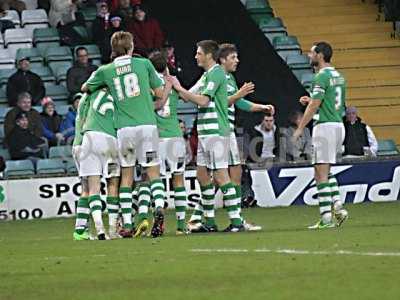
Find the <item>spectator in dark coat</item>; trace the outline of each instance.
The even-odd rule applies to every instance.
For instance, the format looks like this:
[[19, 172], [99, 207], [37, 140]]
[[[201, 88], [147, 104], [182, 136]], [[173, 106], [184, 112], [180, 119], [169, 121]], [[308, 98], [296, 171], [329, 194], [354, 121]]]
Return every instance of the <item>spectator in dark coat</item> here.
[[148, 17], [142, 6], [138, 5], [134, 7], [134, 20], [127, 25], [128, 26], [127, 30], [132, 34], [134, 38], [135, 52], [145, 56], [149, 53], [155, 49], [161, 49], [164, 44], [165, 40], [164, 34], [161, 29], [159, 23], [156, 19]]
[[28, 58], [23, 57], [18, 60], [18, 68], [17, 72], [12, 75], [8, 80], [7, 87], [7, 92], [8, 104], [11, 106], [16, 106], [18, 95], [24, 92], [28, 92], [31, 96], [33, 105], [39, 104], [41, 100], [45, 95], [45, 88], [42, 79], [36, 74], [30, 71], [30, 63]]
[[29, 131], [37, 137], [39, 138], [43, 136], [42, 125], [40, 115], [36, 110], [32, 108], [32, 104], [31, 97], [29, 93], [23, 92], [18, 97], [17, 106], [13, 108], [6, 114], [5, 119], [4, 125], [5, 139], [7, 144], [10, 133], [14, 129], [15, 125], [15, 120], [18, 113], [23, 112], [25, 113], [29, 121], [28, 126]]
[[[105, 46], [106, 43], [110, 44], [110, 40], [106, 40], [107, 35], [106, 34], [109, 27], [111, 26], [110, 21], [110, 15], [107, 2], [103, 1], [102, 1], [97, 4], [97, 14], [96, 18], [93, 22], [92, 27], [92, 34], [94, 43], [99, 47], [101, 53], [103, 53]], [[107, 60], [102, 62], [105, 63], [109, 61]]]
[[97, 66], [93, 65], [89, 60], [87, 48], [83, 47], [78, 47], [76, 50], [76, 55], [77, 59], [75, 63], [67, 72], [67, 88], [71, 95], [72, 96], [80, 92], [82, 84], [87, 81], [87, 80], [94, 71], [97, 70]]
[[[118, 10], [120, 4], [120, 0], [109, 0], [109, 2], [111, 6], [111, 10], [114, 11]], [[136, 5], [141, 4], [141, 0], [130, 0], [130, 5], [132, 6]]]
[[122, 23], [122, 19], [120, 16], [116, 15], [111, 15], [110, 18], [111, 25], [107, 30], [103, 49], [102, 50], [102, 60], [105, 64], [111, 61], [111, 47], [110, 42], [112, 35], [116, 32], [126, 30], [123, 28], [125, 28]]
[[74, 97], [73, 99], [73, 103], [63, 121], [61, 125], [61, 131], [66, 139], [66, 143], [68, 144], [72, 142], [75, 135], [75, 122], [80, 99], [81, 99], [82, 95], [81, 93], [77, 93]]
[[113, 14], [118, 15], [122, 18], [122, 22], [124, 27], [125, 27], [132, 21], [134, 12], [133, 9], [133, 5], [132, 5], [130, 0], [119, 0], [119, 2], [118, 9], [114, 10], [113, 13]]
[[28, 117], [26, 113], [21, 111], [17, 115], [15, 119], [16, 126], [13, 129], [10, 134], [9, 145], [9, 150], [11, 158], [14, 160], [26, 159], [43, 157], [44, 150], [46, 146], [46, 144], [44, 140], [32, 134], [29, 128], [29, 122]]
[[43, 112], [40, 114], [43, 128], [43, 135], [47, 140], [49, 146], [54, 146], [59, 145], [64, 143], [65, 139], [63, 134], [62, 134], [60, 129], [62, 121], [62, 117], [56, 112], [54, 103], [50, 97], [45, 97], [42, 102]]

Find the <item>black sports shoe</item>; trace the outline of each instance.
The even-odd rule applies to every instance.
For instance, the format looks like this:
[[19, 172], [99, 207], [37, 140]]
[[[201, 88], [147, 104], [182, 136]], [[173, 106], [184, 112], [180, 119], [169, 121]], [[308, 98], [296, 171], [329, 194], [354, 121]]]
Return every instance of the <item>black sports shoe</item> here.
[[209, 233], [213, 233], [218, 232], [218, 228], [217, 225], [211, 225], [213, 226], [208, 225], [204, 225], [207, 229]]
[[209, 231], [209, 229], [203, 224], [198, 224], [200, 225], [196, 228], [194, 228], [189, 232], [194, 233], [208, 233]]
[[162, 236], [164, 232], [164, 214], [161, 208], [159, 208], [155, 211], [154, 216], [154, 221], [153, 226], [151, 230], [151, 236], [154, 238]]
[[106, 237], [104, 233], [100, 233], [98, 236], [98, 240], [106, 240]]
[[228, 227], [223, 230], [223, 232], [228, 232], [235, 233], [245, 231], [245, 229], [243, 225], [237, 226], [230, 224]]

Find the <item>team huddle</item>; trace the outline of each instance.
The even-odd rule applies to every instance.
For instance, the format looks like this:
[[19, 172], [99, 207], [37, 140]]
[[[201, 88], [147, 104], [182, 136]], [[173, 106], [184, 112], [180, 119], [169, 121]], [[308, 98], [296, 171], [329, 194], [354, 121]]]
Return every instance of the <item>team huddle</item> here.
[[[241, 210], [241, 157], [235, 134], [235, 107], [247, 111], [274, 114], [274, 106], [257, 104], [243, 98], [254, 92], [255, 86], [251, 83], [246, 83], [239, 89], [233, 75], [239, 62], [237, 48], [231, 44], [218, 45], [215, 41], [207, 40], [197, 43], [196, 62], [205, 71], [196, 84], [189, 90], [184, 89], [178, 79], [169, 74], [166, 60], [160, 52], [153, 52], [148, 58], [132, 57], [134, 47], [132, 35], [126, 32], [116, 32], [111, 39], [113, 62], [100, 67], [82, 86], [83, 96], [79, 104], [73, 152], [78, 168], [82, 186], [81, 196], [78, 202], [75, 230], [73, 236], [74, 240], [89, 240], [88, 221], [91, 214], [98, 240], [146, 236], [158, 237], [164, 234], [164, 208], [165, 188], [161, 178], [168, 170], [172, 176], [176, 220], [176, 235], [199, 232], [217, 232], [218, 228], [215, 219], [215, 195], [217, 187], [222, 191], [224, 204], [231, 224], [223, 232], [257, 231], [262, 228], [244, 219]], [[344, 92], [338, 92], [338, 87], [344, 89], [345, 81], [335, 69], [324, 68], [317, 74], [311, 98], [303, 97], [299, 100], [304, 104], [308, 104], [302, 124], [306, 125], [319, 109], [318, 133], [314, 147], [316, 177], [320, 203], [321, 219], [314, 228], [333, 228], [335, 217], [339, 226], [347, 217], [347, 211], [343, 210], [336, 179], [329, 172], [330, 164], [335, 163], [338, 144], [342, 143], [340, 114], [344, 106]], [[179, 98], [198, 105], [197, 128], [199, 141], [197, 152], [197, 177], [201, 190], [201, 200], [196, 206], [187, 223], [186, 219], [187, 197], [184, 182], [186, 147], [179, 124], [177, 109]], [[107, 207], [109, 224], [107, 233], [102, 219], [101, 177], [107, 180]], [[326, 144], [317, 137], [327, 138], [326, 133], [341, 132]], [[153, 224], [149, 223], [149, 211], [153, 206]], [[141, 169], [141, 178], [135, 178], [137, 168]], [[332, 84], [334, 91], [331, 96]]]

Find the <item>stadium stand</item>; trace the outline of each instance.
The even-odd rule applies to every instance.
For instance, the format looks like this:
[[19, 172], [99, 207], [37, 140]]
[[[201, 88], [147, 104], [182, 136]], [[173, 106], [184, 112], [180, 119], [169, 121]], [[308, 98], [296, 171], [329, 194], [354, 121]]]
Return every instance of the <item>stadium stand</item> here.
[[49, 158], [52, 159], [58, 159], [67, 160], [68, 158], [72, 158], [72, 150], [71, 146], [54, 146], [56, 147], [51, 147], [49, 151]]
[[20, 20], [20, 18], [18, 12], [14, 10], [8, 10], [5, 17], [1, 18], [0, 19], [3, 20], [8, 20], [12, 21], [16, 28], [19, 28], [21, 23]]
[[58, 159], [40, 159], [39, 161], [38, 159], [36, 170], [37, 168], [37, 174], [40, 175], [47, 175], [64, 174], [65, 172], [65, 166], [62, 160]]
[[35, 175], [35, 169], [33, 164], [32, 161], [28, 160], [19, 160], [13, 161], [10, 160], [6, 161], [6, 168], [4, 172], [4, 177], [7, 179], [14, 177], [28, 176], [32, 176]]

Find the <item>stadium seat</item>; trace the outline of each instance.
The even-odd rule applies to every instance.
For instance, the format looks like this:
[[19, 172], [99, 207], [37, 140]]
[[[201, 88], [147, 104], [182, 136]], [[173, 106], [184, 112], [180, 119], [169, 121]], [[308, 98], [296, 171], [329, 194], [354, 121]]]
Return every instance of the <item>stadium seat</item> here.
[[68, 91], [65, 86], [61, 85], [56, 85], [50, 84], [46, 86], [46, 95], [52, 98], [54, 102], [55, 101], [67, 101], [69, 97], [69, 95]]
[[29, 10], [35, 10], [38, 6], [38, 0], [22, 0], [26, 5], [26, 9]]
[[60, 39], [59, 33], [58, 32], [56, 28], [35, 28], [33, 32], [33, 41], [36, 46], [41, 43], [55, 42], [59, 43]]
[[264, 27], [267, 30], [277, 28], [285, 27], [281, 18], [277, 17], [273, 17], [275, 18], [271, 18], [263, 20], [259, 23], [259, 28], [263, 31]]
[[9, 50], [10, 49], [0, 49], [0, 69], [14, 69], [15, 72], [15, 54], [14, 52]]
[[28, 160], [17, 160], [13, 161], [9, 160], [10, 161], [6, 161], [6, 168], [4, 172], [4, 177], [7, 179], [12, 177], [27, 176], [35, 175], [35, 170], [32, 161]]
[[57, 113], [62, 116], [65, 116], [69, 111], [70, 105], [63, 105], [58, 103], [60, 102], [57, 102], [56, 109]]
[[246, 2], [246, 8], [252, 19], [258, 24], [262, 23], [271, 18], [274, 17], [273, 9], [270, 6], [267, 1], [259, 0], [251, 0]]
[[4, 120], [7, 113], [11, 108], [9, 107], [5, 107], [7, 108], [0, 108], [0, 123], [4, 123]]
[[43, 175], [50, 174], [48, 175], [60, 174], [64, 174], [65, 172], [65, 168], [64, 164], [61, 160], [57, 159], [42, 159], [38, 160], [36, 169], [38, 175]]
[[314, 74], [312, 73], [307, 73], [309, 72], [302, 74], [301, 79], [300, 81], [304, 88], [308, 91], [312, 90], [311, 89], [312, 83], [314, 76]]
[[43, 107], [40, 105], [34, 105], [36, 106], [32, 106], [32, 110], [33, 109], [40, 113], [43, 111]]
[[4, 48], [4, 39], [1, 33], [0, 35], [0, 49]]
[[0, 142], [2, 145], [5, 137], [4, 126], [0, 126]]
[[279, 37], [275, 37], [273, 41], [273, 45], [276, 51], [279, 52], [285, 52], [286, 55], [295, 54], [301, 54], [301, 48], [297, 39], [295, 36], [277, 36]]
[[272, 43], [274, 38], [277, 37], [281, 36], [285, 36], [287, 35], [287, 31], [283, 24], [282, 20], [279, 18], [272, 18], [265, 20], [261, 20], [259, 24], [259, 28], [270, 41]]
[[57, 84], [59, 84], [63, 82], [66, 82], [66, 78], [67, 72], [71, 67], [73, 65], [69, 62], [52, 62], [48, 64], [50, 65], [49, 66], [55, 76]]
[[[264, 33], [264, 36], [268, 39], [271, 44], [273, 44], [273, 42], [274, 38], [283, 36], [287, 36], [287, 32], [267, 32], [269, 33]], [[284, 57], [286, 58], [286, 54]]]
[[86, 23], [91, 22], [92, 22], [96, 19], [97, 13], [97, 12], [96, 8], [92, 7], [87, 7], [79, 10], [80, 14], [81, 12], [83, 16]]
[[293, 73], [296, 77], [299, 82], [301, 82], [301, 78], [302, 80], [303, 76], [307, 76], [314, 75], [311, 69], [307, 70], [292, 70]]
[[16, 57], [16, 61], [23, 57], [27, 57], [29, 58], [31, 67], [40, 66], [42, 66], [44, 61], [43, 56], [42, 58], [41, 54], [37, 48], [21, 48], [17, 50]]
[[54, 158], [62, 159], [65, 160], [72, 157], [72, 147], [70, 146], [54, 146], [49, 149], [49, 158], [53, 159]]
[[68, 161], [67, 159], [65, 166], [66, 164], [66, 170], [68, 174], [77, 174], [78, 172], [76, 165], [73, 159], [69, 159]]
[[76, 53], [77, 48], [81, 47], [85, 47], [87, 49], [88, 53], [89, 59], [91, 59], [93, 64], [98, 65], [102, 64], [101, 63], [101, 55], [100, 50], [97, 45], [91, 44], [87, 44], [89, 45], [80, 45], [75, 47], [74, 50], [74, 56], [77, 60]]
[[1, 87], [3, 88], [0, 88], [0, 104], [8, 104], [8, 102], [6, 92], [5, 87]]
[[388, 140], [378, 140], [378, 151], [377, 155], [379, 156], [394, 155], [398, 155], [399, 153], [399, 152], [394, 141], [390, 139], [386, 139]]
[[3, 157], [4, 161], [5, 159], [6, 161], [11, 159], [8, 149], [0, 148], [0, 157]]
[[6, 12], [6, 16], [2, 18], [0, 18], [0, 20], [8, 20], [12, 21], [15, 27], [18, 28], [20, 27], [20, 18], [18, 12], [14, 10], [7, 10]]
[[54, 75], [52, 73], [50, 68], [48, 67], [40, 66], [36, 66], [32, 68], [31, 67], [31, 71], [37, 74], [41, 78], [44, 83], [46, 87], [49, 85], [55, 84], [56, 80]]
[[39, 27], [36, 28], [47, 28], [48, 26], [48, 17], [46, 11], [43, 9], [35, 9], [33, 10], [26, 10], [22, 11], [21, 18], [21, 26], [26, 28], [27, 26], [32, 25], [39, 24], [45, 26]]
[[66, 46], [62, 46], [60, 47], [51, 47], [46, 49], [44, 54], [46, 62], [49, 63], [54, 61], [58, 61], [71, 62], [72, 64], [73, 59], [70, 48]]
[[91, 38], [88, 31], [86, 27], [80, 26], [74, 26], [73, 29], [79, 34], [82, 39], [83, 43], [90, 43], [91, 39]]
[[[308, 57], [304, 55], [288, 55], [286, 58], [286, 62], [287, 64], [291, 69], [294, 74], [301, 74], [305, 73], [302, 71], [312, 71], [310, 64], [310, 61]], [[295, 77], [299, 78], [301, 81], [301, 75]]]
[[14, 58], [16, 53], [19, 48], [31, 48], [32, 46], [32, 34], [30, 30], [25, 28], [21, 28], [19, 29], [9, 29], [5, 31], [4, 39], [5, 43], [5, 47], [7, 47], [10, 52], [13, 53]]
[[0, 69], [0, 87], [2, 87], [6, 85], [9, 77], [13, 74], [14, 74], [16, 70], [14, 69]]
[[55, 48], [60, 47], [60, 42], [41, 42], [37, 44], [36, 47], [44, 58], [45, 58], [46, 50], [49, 48]]

